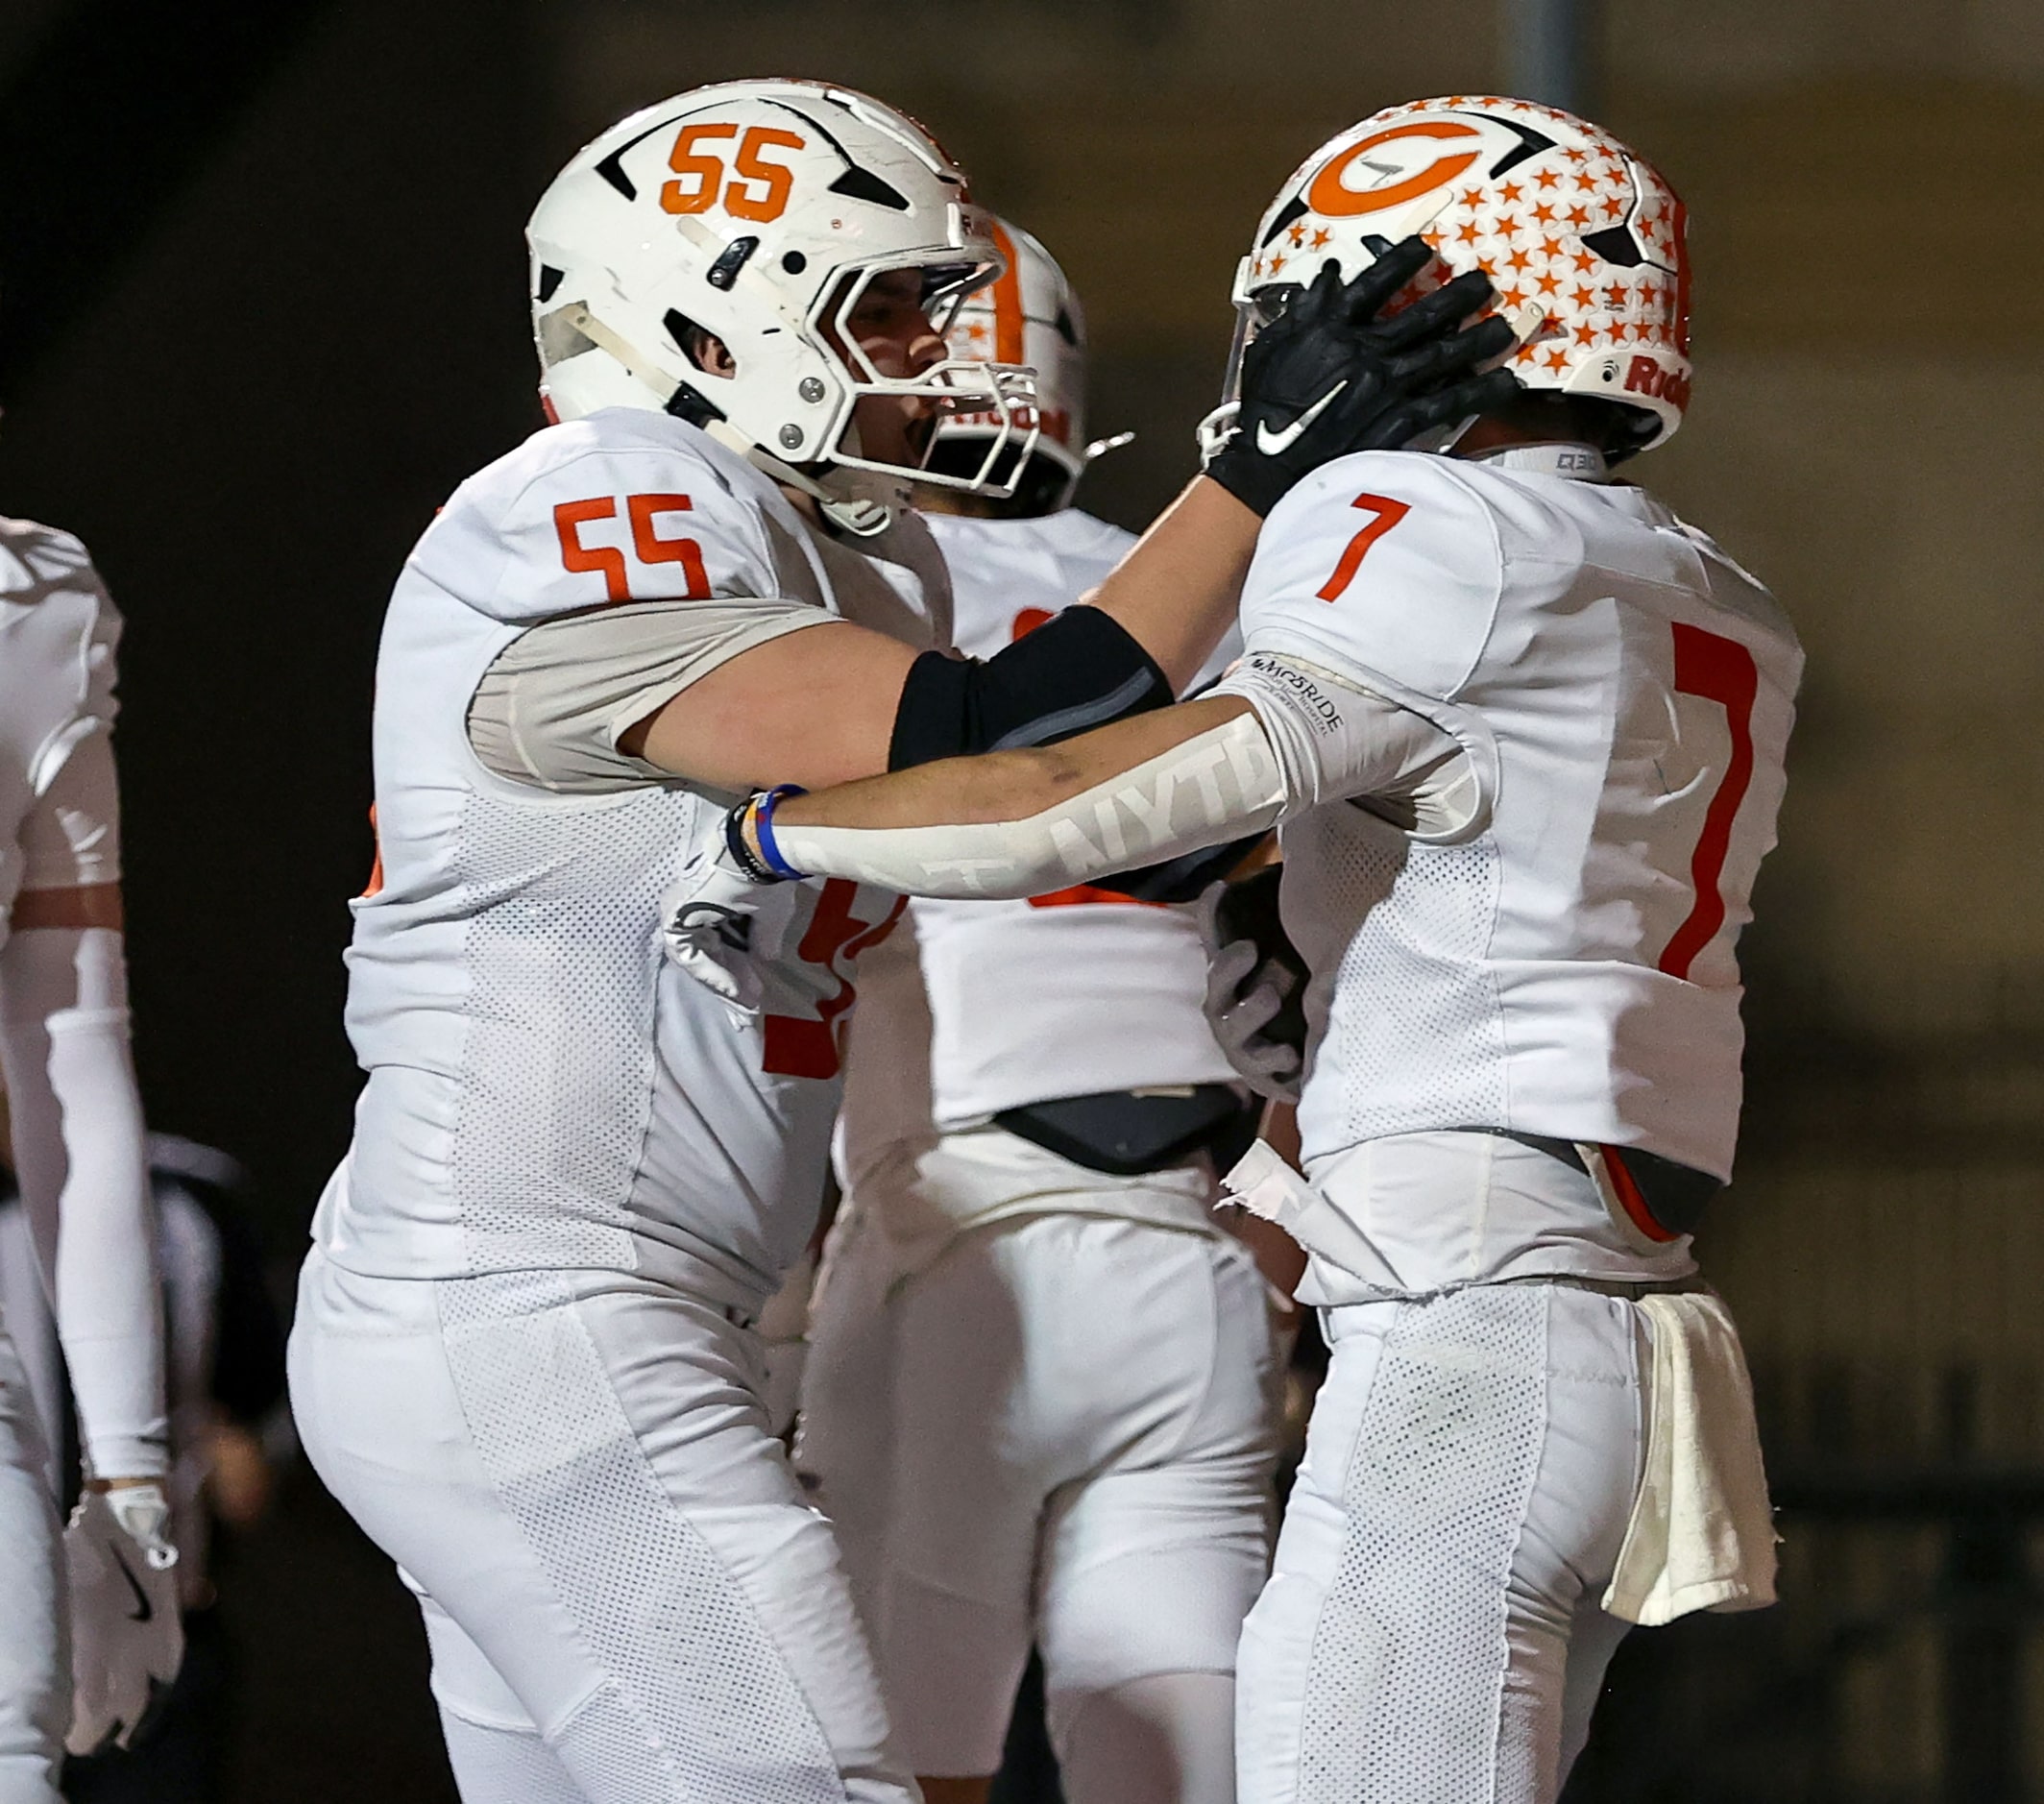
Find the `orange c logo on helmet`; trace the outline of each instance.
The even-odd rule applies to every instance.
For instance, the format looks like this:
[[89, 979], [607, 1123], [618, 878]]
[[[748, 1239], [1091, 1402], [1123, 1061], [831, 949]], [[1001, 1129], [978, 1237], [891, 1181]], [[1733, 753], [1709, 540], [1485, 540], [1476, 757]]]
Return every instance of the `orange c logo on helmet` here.
[[1328, 161], [1314, 177], [1304, 196], [1308, 207], [1325, 217], [1349, 217], [1378, 211], [1410, 201], [1457, 179], [1478, 160], [1478, 150], [1444, 154], [1411, 176], [1380, 187], [1359, 191], [1346, 186], [1342, 179], [1350, 167], [1369, 150], [1394, 140], [1417, 136], [1441, 140], [1482, 136], [1477, 128], [1452, 119], [1422, 119], [1385, 129], [1354, 144]]

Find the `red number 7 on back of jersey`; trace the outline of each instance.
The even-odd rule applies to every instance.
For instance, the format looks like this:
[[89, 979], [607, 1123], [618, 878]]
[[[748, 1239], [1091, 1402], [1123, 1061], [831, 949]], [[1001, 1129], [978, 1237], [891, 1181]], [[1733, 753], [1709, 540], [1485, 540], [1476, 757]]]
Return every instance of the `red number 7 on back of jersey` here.
[[1719, 702], [1726, 710], [1732, 747], [1724, 773], [1707, 808], [1704, 825], [1691, 862], [1694, 904], [1665, 948], [1657, 968], [1685, 980], [1694, 960], [1722, 926], [1727, 912], [1719, 885], [1735, 818], [1750, 782], [1754, 762], [1751, 719], [1759, 684], [1753, 653], [1738, 642], [1678, 621], [1674, 625], [1674, 691]]

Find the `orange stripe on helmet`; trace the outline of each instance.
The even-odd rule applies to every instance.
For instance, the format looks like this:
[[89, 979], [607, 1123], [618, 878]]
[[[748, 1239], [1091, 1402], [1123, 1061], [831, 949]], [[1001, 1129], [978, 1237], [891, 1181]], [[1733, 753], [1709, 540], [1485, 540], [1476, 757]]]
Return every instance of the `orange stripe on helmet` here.
[[1394, 140], [1416, 136], [1440, 140], [1481, 136], [1476, 127], [1446, 118], [1419, 120], [1386, 129], [1362, 139], [1328, 161], [1314, 177], [1304, 197], [1309, 207], [1326, 217], [1350, 217], [1377, 211], [1405, 203], [1457, 179], [1478, 160], [1478, 150], [1445, 155], [1413, 175], [1387, 186], [1362, 191], [1347, 188], [1341, 180], [1350, 165], [1369, 150]]
[[1012, 239], [999, 221], [989, 220], [991, 235], [1007, 265], [992, 285], [995, 340], [994, 362], [1012, 364], [1024, 362], [1024, 314], [1018, 256]]

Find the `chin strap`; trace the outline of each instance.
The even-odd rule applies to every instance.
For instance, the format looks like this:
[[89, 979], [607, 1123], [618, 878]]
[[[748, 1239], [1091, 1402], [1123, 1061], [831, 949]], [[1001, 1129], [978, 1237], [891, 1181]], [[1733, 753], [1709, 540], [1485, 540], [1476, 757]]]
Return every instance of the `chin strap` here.
[[701, 429], [751, 463], [777, 482], [792, 487], [815, 500], [830, 523], [856, 537], [874, 537], [889, 528], [897, 510], [906, 505], [905, 492], [897, 493], [891, 487], [882, 495], [864, 493], [863, 473], [839, 470], [831, 472], [831, 487], [758, 447], [722, 420], [712, 420]]
[[1498, 469], [1600, 483], [1609, 479], [1609, 463], [1603, 451], [1594, 446], [1578, 442], [1546, 442], [1508, 446], [1471, 455], [1467, 460]]
[[[718, 417], [704, 421], [700, 428], [773, 478], [813, 498], [833, 524], [857, 537], [873, 537], [887, 530], [898, 510], [906, 504], [906, 490], [884, 497], [864, 493], [855, 472], [833, 471], [838, 487], [832, 489], [755, 445]], [[562, 322], [606, 353], [666, 405], [686, 383], [607, 327], [579, 303], [559, 310]]]

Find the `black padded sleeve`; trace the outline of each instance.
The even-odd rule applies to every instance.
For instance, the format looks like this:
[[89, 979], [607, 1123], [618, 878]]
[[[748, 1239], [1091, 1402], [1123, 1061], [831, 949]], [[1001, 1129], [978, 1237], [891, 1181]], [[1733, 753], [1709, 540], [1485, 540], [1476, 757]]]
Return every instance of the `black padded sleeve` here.
[[890, 771], [948, 757], [1049, 744], [1118, 719], [1169, 705], [1174, 698], [1165, 674], [1132, 636], [1096, 606], [1079, 605], [1067, 609], [987, 660], [959, 660], [937, 652], [926, 652], [913, 663], [903, 689], [890, 740]]

